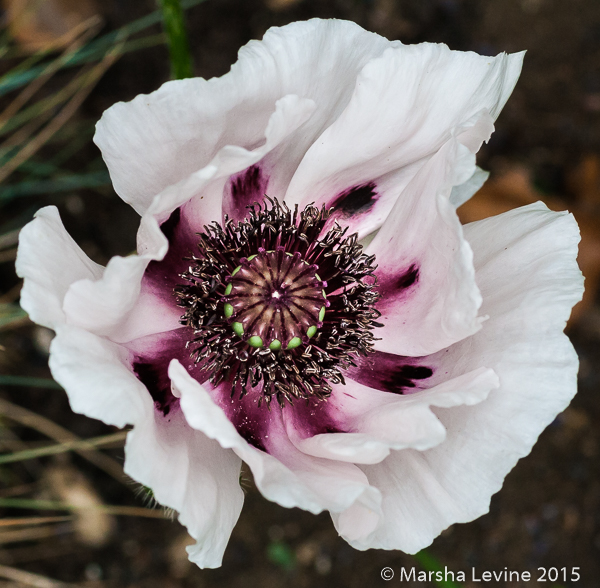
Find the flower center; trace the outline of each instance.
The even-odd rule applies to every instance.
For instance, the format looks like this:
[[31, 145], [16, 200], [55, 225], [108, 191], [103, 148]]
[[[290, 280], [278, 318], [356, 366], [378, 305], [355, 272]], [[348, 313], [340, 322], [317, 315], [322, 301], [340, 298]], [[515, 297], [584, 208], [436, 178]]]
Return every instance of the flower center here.
[[356, 364], [355, 359], [372, 351], [374, 339], [372, 331], [380, 314], [374, 306], [379, 296], [375, 289], [375, 258], [364, 254], [355, 234], [346, 237], [346, 229], [328, 222], [330, 212], [310, 205], [300, 212], [268, 198], [264, 206], [251, 206], [246, 218], [236, 223], [226, 217], [223, 226], [214, 222], [199, 233], [198, 251], [189, 259], [189, 270], [181, 275], [182, 283], [175, 287], [176, 302], [185, 311], [179, 322], [193, 329], [194, 336], [187, 343], [190, 354], [213, 385], [230, 387], [231, 395], [242, 397], [249, 392], [258, 393], [259, 404], [264, 400], [268, 406], [274, 398], [281, 406], [300, 398], [326, 399], [331, 393], [331, 385], [344, 383], [343, 371]]
[[284, 247], [280, 246], [275, 250], [267, 251], [261, 247], [256, 254], [242, 260], [229, 277], [224, 299], [224, 316], [230, 320], [234, 332], [248, 342], [250, 346], [260, 348], [265, 346], [274, 351], [295, 348], [309, 341], [322, 325], [328, 303], [324, 288], [328, 285], [317, 275], [318, 266], [305, 261], [299, 252], [292, 253], [286, 252]]

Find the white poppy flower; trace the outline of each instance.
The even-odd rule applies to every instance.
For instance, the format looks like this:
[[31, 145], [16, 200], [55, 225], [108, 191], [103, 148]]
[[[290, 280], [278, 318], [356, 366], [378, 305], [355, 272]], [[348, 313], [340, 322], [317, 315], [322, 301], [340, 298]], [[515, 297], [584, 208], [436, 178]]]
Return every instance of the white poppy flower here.
[[[174, 509], [197, 543], [188, 549], [191, 560], [204, 567], [218, 566], [244, 500], [238, 481], [242, 459], [249, 465], [261, 494], [283, 506], [330, 512], [338, 532], [355, 548], [399, 549], [412, 553], [428, 545], [449, 524], [472, 520], [487, 511], [490, 499], [519, 458], [528, 454], [539, 434], [569, 402], [576, 390], [577, 358], [563, 330], [572, 306], [582, 297], [582, 277], [576, 263], [578, 228], [570, 214], [550, 212], [541, 202], [462, 227], [454, 210], [480, 186], [486, 175], [475, 167], [475, 155], [518, 80], [523, 54], [483, 57], [433, 44], [406, 46], [372, 34], [349, 22], [312, 20], [269, 30], [262, 41], [244, 46], [231, 72], [219, 79], [171, 81], [155, 92], [109, 108], [98, 124], [95, 140], [102, 151], [118, 195], [141, 215], [137, 255], [113, 258], [105, 269], [90, 261], [65, 231], [55, 207], [43, 208], [22, 232], [16, 269], [25, 280], [21, 303], [34, 321], [56, 331], [49, 362], [53, 375], [68, 393], [73, 410], [116, 426], [133, 425], [126, 444], [125, 473], [152, 489], [158, 502]], [[380, 229], [363, 252], [357, 241]]]

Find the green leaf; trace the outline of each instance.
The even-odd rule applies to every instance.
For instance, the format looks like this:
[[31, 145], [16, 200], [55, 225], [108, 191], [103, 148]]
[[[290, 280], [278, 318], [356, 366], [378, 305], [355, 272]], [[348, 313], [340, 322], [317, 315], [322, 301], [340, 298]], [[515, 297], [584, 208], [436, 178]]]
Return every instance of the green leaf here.
[[270, 543], [267, 547], [267, 557], [271, 562], [280, 567], [287, 570], [293, 569], [296, 565], [294, 552], [292, 550], [286, 543], [279, 541]]
[[[431, 554], [426, 550], [421, 550], [413, 556], [421, 566], [427, 571], [444, 573], [444, 566]], [[434, 575], [433, 581], [435, 585], [444, 588], [460, 588], [461, 585], [450, 580], [447, 581], [443, 580], [436, 580]]]
[[183, 11], [179, 0], [158, 0], [163, 12], [163, 23], [167, 37], [171, 64], [172, 77], [175, 79], [181, 79], [193, 77], [193, 68], [192, 61], [187, 34], [185, 28]]

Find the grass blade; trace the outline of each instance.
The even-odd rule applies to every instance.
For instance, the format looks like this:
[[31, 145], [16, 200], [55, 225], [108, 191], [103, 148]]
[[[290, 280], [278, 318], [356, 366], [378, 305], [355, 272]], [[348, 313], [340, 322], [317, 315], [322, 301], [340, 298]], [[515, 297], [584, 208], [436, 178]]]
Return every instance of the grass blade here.
[[[24, 321], [27, 317], [27, 313], [18, 306], [13, 304], [0, 304], [0, 329], [15, 325]], [[5, 376], [0, 376], [1, 379]]]
[[9, 161], [0, 168], [0, 183], [40, 149], [74, 114], [102, 76], [118, 57], [120, 48], [118, 45], [106, 55], [102, 61], [86, 74], [82, 76], [81, 87], [61, 110], [37, 136], [30, 141]]
[[[116, 44], [121, 35], [132, 35], [160, 22], [162, 18], [162, 12], [158, 10], [129, 24], [116, 31], [111, 32], [90, 43], [73, 54], [66, 60], [62, 67], [69, 67], [102, 59], [107, 51]], [[39, 65], [23, 71], [3, 76], [0, 80], [0, 96], [25, 85], [38, 76], [44, 69], [45, 65]], [[184, 10], [200, 4], [206, 0], [182, 0], [181, 6]]]
[[23, 588], [27, 587], [36, 588], [66, 588], [75, 587], [75, 585], [61, 582], [36, 574], [28, 572], [12, 567], [0, 564], [0, 577], [3, 578], [14, 581]]
[[9, 519], [4, 519], [0, 520], [0, 527], [11, 527], [28, 526], [41, 524], [45, 524], [68, 521], [72, 520], [72, 516], [67, 515], [65, 516], [39, 517], [21, 517]]
[[5, 233], [0, 234], [0, 250], [17, 244], [18, 240], [18, 236], [21, 229], [13, 229]]
[[[431, 554], [426, 550], [421, 550], [413, 556], [421, 566], [428, 572], [439, 572], [443, 579], [445, 570], [444, 566]], [[450, 580], [437, 580], [434, 575], [433, 581], [435, 585], [444, 588], [461, 588], [462, 585]]]
[[[4, 417], [36, 430], [46, 436], [59, 443], [80, 442], [81, 438], [47, 418], [27, 409], [14, 404], [4, 399], [0, 398], [0, 412]], [[74, 449], [80, 456], [104, 471], [118, 481], [122, 483], [126, 483], [126, 479], [121, 465], [110, 457], [99, 452], [94, 448], [89, 449]]]
[[5, 109], [0, 115], [0, 128], [23, 107], [40, 88], [61, 68], [63, 63], [74, 53], [81, 48], [87, 40], [97, 33], [102, 21], [97, 15], [76, 27], [69, 34], [68, 45], [61, 56], [48, 64], [38, 77], [33, 80]]
[[27, 499], [0, 498], [0, 508], [10, 508], [40, 510], [74, 511], [90, 509], [99, 510], [108, 514], [116, 516], [137, 516], [162, 519], [169, 518], [162, 510], [152, 509], [142, 507], [110, 505], [92, 505], [84, 506], [55, 501]]
[[79, 174], [67, 175], [50, 180], [26, 181], [5, 186], [0, 188], [0, 203], [10, 200], [16, 197], [55, 193], [85, 188], [94, 188], [102, 186], [110, 185], [110, 177], [107, 171], [100, 171], [84, 174]]
[[124, 441], [128, 431], [120, 431], [120, 432], [93, 438], [60, 443], [39, 448], [31, 449], [0, 455], [0, 464], [10, 463], [28, 460], [51, 455], [55, 455], [75, 450], [83, 450], [96, 448], [102, 445], [110, 444], [119, 441]]
[[51, 539], [55, 539], [58, 534], [68, 533], [72, 533], [74, 530], [72, 525], [56, 524], [39, 524], [39, 525], [21, 528], [5, 530], [0, 530], [0, 546], [11, 544], [16, 544], [25, 542], [40, 541]]
[[62, 387], [55, 381], [49, 378], [40, 378], [24, 376], [20, 376], [0, 375], [0, 385], [43, 388], [52, 389], [58, 389], [62, 390]]

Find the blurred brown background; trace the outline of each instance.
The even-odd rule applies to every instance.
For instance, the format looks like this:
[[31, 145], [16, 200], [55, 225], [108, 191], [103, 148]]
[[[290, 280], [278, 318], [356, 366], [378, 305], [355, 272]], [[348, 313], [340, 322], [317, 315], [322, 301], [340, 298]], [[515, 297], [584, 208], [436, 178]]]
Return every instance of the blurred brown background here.
[[[262, 36], [269, 27], [312, 17], [349, 19], [386, 37], [409, 43], [432, 41], [489, 55], [528, 49], [522, 76], [497, 125], [496, 133], [480, 153], [479, 164], [493, 173], [484, 188], [458, 212], [465, 223], [541, 199], [554, 209], [574, 211], [582, 231], [580, 262], [587, 279], [586, 299], [576, 310], [568, 331], [581, 357], [580, 392], [571, 406], [546, 430], [530, 456], [520, 461], [492, 502], [490, 513], [474, 522], [449, 528], [428, 551], [452, 570], [511, 570], [536, 572], [538, 567], [580, 567], [581, 581], [571, 584], [562, 581], [545, 585], [594, 587], [600, 585], [600, 401], [600, 311], [597, 294], [600, 271], [600, 2], [594, 0], [264, 0], [206, 0], [186, 12], [196, 74], [208, 78], [226, 73], [243, 43]], [[83, 505], [131, 506], [131, 511], [89, 509], [76, 516], [51, 510], [4, 508], [0, 525], [0, 586], [162, 587], [358, 587], [387, 585], [380, 577], [381, 567], [390, 566], [398, 575], [388, 585], [399, 584], [400, 567], [419, 566], [414, 559], [399, 552], [356, 552], [338, 537], [327, 514], [316, 516], [297, 510], [286, 510], [263, 499], [246, 476], [247, 500], [220, 570], [200, 570], [187, 563], [184, 548], [188, 537], [179, 525], [136, 510], [147, 505], [142, 493], [120, 474], [122, 438], [103, 443], [102, 450], [0, 464], [0, 506], [3, 499], [51, 500]], [[63, 127], [28, 159], [1, 176], [0, 199], [0, 303], [13, 310], [20, 286], [13, 267], [16, 233], [39, 206], [57, 204], [68, 230], [91, 257], [104, 265], [112, 255], [133, 251], [138, 218], [108, 187], [97, 149], [90, 142], [93, 124], [109, 105], [155, 89], [170, 76], [165, 44], [147, 40], [129, 52], [106, 57]], [[2, 74], [13, 71], [51, 43], [59, 53], [79, 38], [83, 44], [155, 11], [152, 0], [4, 0], [4, 53], [0, 51]], [[72, 413], [61, 389], [0, 384], [0, 451], [13, 452], [71, 439], [68, 434], [86, 438], [115, 433], [111, 428]], [[46, 378], [49, 333], [20, 317], [0, 325], [0, 374]], [[79, 141], [50, 182], [68, 175], [93, 181], [49, 192], [21, 187], [56, 156], [56, 140], [63, 151]], [[33, 95], [37, 102], [56, 95], [84, 70], [66, 69], [57, 72]], [[160, 35], [160, 24], [130, 35], [128, 41]], [[14, 517], [43, 517], [43, 521], [15, 525]], [[9, 107], [18, 91], [0, 97], [2, 108]]]

